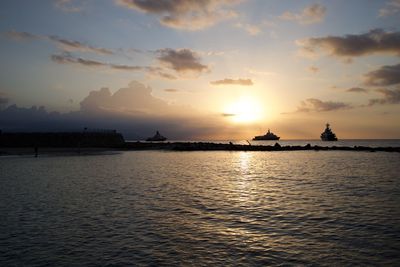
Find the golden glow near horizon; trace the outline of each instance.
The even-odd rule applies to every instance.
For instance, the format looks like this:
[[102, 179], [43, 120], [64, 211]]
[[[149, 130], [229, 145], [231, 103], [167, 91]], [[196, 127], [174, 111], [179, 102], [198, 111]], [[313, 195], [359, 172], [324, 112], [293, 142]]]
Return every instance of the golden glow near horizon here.
[[236, 123], [249, 123], [259, 121], [262, 117], [263, 110], [261, 105], [259, 101], [252, 97], [248, 96], [242, 96], [236, 101], [231, 103], [225, 108], [224, 113], [229, 115], [232, 121]]

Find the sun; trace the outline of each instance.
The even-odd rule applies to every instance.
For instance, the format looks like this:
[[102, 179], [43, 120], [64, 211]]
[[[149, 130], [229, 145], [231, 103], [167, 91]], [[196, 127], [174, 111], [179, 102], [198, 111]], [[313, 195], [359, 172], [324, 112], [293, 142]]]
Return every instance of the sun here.
[[261, 119], [262, 115], [262, 108], [260, 103], [255, 99], [251, 97], [240, 97], [237, 101], [230, 104], [225, 108], [224, 114], [230, 117], [233, 122], [242, 123], [249, 123], [257, 121]]

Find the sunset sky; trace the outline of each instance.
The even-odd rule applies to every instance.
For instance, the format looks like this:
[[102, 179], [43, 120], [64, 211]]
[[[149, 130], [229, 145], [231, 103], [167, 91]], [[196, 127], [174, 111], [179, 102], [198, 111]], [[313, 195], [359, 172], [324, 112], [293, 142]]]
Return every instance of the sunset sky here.
[[30, 1], [22, 0], [2, 0], [0, 6], [0, 129], [12, 131], [74, 130], [84, 128], [114, 128], [122, 132], [127, 139], [143, 138], [153, 134], [157, 130], [171, 139], [235, 140], [248, 139], [265, 132], [269, 128], [283, 139], [318, 139], [327, 121], [340, 139], [373, 138], [400, 138], [400, 0], [344, 0], [326, 1], [278, 0], [51, 0]]

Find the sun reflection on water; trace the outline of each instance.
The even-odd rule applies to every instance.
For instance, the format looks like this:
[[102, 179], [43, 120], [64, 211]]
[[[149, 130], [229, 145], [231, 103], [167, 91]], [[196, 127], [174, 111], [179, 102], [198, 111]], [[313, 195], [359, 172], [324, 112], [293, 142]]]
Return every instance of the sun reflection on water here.
[[242, 174], [244, 174], [248, 173], [250, 169], [249, 167], [252, 157], [252, 153], [246, 152], [240, 152], [239, 157], [239, 164]]

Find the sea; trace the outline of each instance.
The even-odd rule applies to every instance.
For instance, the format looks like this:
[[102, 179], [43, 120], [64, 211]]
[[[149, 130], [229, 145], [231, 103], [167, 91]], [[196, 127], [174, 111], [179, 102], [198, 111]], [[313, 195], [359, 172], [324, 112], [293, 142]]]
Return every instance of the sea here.
[[[57, 154], [41, 154], [36, 158], [30, 155], [0, 157], [0, 266], [355, 266], [400, 266], [400, 153], [355, 151], [282, 151], [260, 152], [238, 151], [205, 151], [185, 152], [163, 151], [111, 151], [85, 155]], [[348, 140], [334, 143], [335, 145], [400, 146], [400, 140]], [[303, 145], [319, 141], [278, 141], [282, 145]]]

